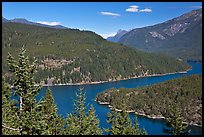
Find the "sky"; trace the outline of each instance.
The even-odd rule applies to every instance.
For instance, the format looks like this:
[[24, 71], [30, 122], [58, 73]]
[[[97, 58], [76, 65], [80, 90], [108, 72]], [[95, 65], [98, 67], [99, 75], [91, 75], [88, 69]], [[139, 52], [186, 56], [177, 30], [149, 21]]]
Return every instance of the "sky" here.
[[7, 19], [24, 18], [30, 21], [41, 23], [49, 25], [62, 25], [69, 28], [76, 28], [82, 30], [88, 30], [93, 31], [98, 34], [105, 38], [115, 35], [119, 29], [128, 30], [135, 28], [139, 28], [156, 24], [161, 23], [191, 11], [202, 7], [202, 2], [2, 2], [2, 16]]

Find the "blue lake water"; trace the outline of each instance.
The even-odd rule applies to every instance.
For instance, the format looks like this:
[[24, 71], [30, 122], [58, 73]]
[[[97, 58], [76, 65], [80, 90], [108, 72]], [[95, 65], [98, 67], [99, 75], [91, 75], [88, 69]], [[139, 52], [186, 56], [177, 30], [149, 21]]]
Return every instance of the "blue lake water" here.
[[[114, 82], [103, 83], [99, 84], [88, 85], [60, 86], [53, 86], [49, 88], [51, 89], [58, 109], [58, 113], [64, 117], [66, 117], [67, 113], [72, 113], [73, 111], [73, 99], [75, 99], [75, 91], [76, 91], [81, 87], [83, 87], [86, 93], [86, 104], [92, 104], [96, 110], [96, 114], [100, 121], [100, 127], [102, 128], [106, 128], [110, 126], [106, 121], [107, 117], [107, 113], [111, 111], [110, 110], [106, 105], [100, 105], [96, 102], [94, 101], [96, 94], [105, 90], [113, 87], [118, 88], [124, 87], [127, 88], [132, 88], [150, 85], [153, 84], [180, 77], [192, 74], [202, 74], [202, 63], [198, 62], [189, 62], [189, 66], [190, 64], [192, 66], [192, 70], [188, 71], [188, 73], [183, 73], [173, 74], [162, 76], [158, 76], [141, 78], [137, 78], [133, 79]], [[163, 127], [165, 123], [164, 120], [159, 120], [151, 119], [144, 117], [140, 116], [136, 116], [140, 127], [145, 128], [149, 135], [164, 135], [163, 131]], [[191, 132], [191, 134], [197, 135], [201, 135], [202, 133], [202, 127], [190, 126]], [[43, 96], [44, 96], [46, 91], [47, 87], [43, 87], [37, 97], [37, 100]], [[133, 119], [135, 115], [133, 114], [135, 113], [130, 113], [131, 120], [132, 119]]]

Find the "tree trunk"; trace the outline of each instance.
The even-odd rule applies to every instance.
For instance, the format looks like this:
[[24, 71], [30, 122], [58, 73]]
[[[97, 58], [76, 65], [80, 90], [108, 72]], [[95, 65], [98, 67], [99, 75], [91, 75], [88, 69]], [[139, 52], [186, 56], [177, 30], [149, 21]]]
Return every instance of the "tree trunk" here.
[[22, 97], [20, 95], [20, 114], [22, 111], [22, 106], [23, 102], [22, 101]]
[[[20, 95], [20, 120], [22, 120], [22, 119], [21, 118], [23, 117], [21, 117], [23, 108], [22, 107], [23, 103], [23, 99]], [[21, 124], [19, 128], [21, 136], [22, 134], [22, 121], [21, 122]]]

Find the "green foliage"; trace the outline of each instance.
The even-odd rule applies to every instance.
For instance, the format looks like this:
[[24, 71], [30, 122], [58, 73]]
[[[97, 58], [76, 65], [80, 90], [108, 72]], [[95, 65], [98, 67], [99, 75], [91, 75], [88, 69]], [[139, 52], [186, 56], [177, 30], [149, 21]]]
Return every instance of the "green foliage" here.
[[[11, 90], [8, 85], [5, 81], [4, 77], [3, 79], [2, 77], [2, 133], [3, 135], [10, 134], [16, 135], [19, 134], [19, 128], [18, 130], [19, 120], [17, 116], [16, 118], [16, 113], [17, 107], [15, 105], [16, 100], [10, 100], [11, 94]], [[11, 130], [12, 129], [14, 130]]]
[[111, 128], [106, 129], [106, 132], [108, 132], [108, 134], [115, 135], [145, 135], [147, 134], [145, 130], [139, 128], [136, 118], [135, 119], [134, 124], [132, 123], [130, 117], [129, 119], [129, 115], [127, 111], [126, 113], [126, 108], [124, 104], [121, 111], [117, 111], [114, 107], [111, 111], [111, 114], [109, 111], [108, 116], [108, 120], [106, 121], [110, 124], [112, 124], [111, 127]]
[[36, 102], [34, 97], [38, 94], [40, 87], [38, 87], [34, 86], [33, 76], [35, 72], [35, 63], [34, 61], [32, 65], [29, 64], [29, 59], [25, 55], [26, 50], [23, 47], [20, 52], [18, 61], [15, 61], [13, 57], [9, 54], [7, 59], [10, 72], [14, 73], [15, 78], [14, 85], [13, 90], [14, 88], [14, 93], [18, 96], [20, 100], [19, 103], [19, 109], [17, 109], [16, 115], [17, 115], [19, 119], [18, 118], [19, 128], [20, 134], [37, 134], [39, 133], [39, 129], [37, 129], [38, 123], [37, 121], [38, 117], [34, 115], [38, 112], [35, 111]]
[[[9, 71], [14, 74], [14, 83], [12, 91], [3, 79], [2, 84], [2, 94], [3, 98], [2, 102], [2, 114], [3, 124], [2, 122], [3, 128], [3, 134], [9, 134], [32, 135], [36, 135], [49, 134], [53, 135], [60, 134], [63, 126], [63, 119], [58, 116], [56, 107], [54, 103], [52, 95], [50, 91], [46, 92], [46, 97], [42, 99], [38, 102], [36, 102], [35, 97], [38, 93], [40, 89], [40, 86], [35, 86], [33, 78], [36, 68], [35, 61], [30, 66], [29, 59], [25, 55], [26, 50], [22, 46], [21, 52], [20, 50], [18, 61], [14, 60], [14, 57], [9, 54], [8, 61]], [[13, 89], [14, 94], [18, 96], [20, 100], [10, 100], [11, 95]]]
[[[5, 135], [62, 135], [102, 135], [102, 131], [99, 127], [99, 121], [95, 113], [94, 107], [91, 104], [91, 106], [87, 113], [87, 108], [85, 104], [85, 93], [82, 92], [82, 89], [79, 89], [78, 93], [76, 93], [77, 98], [74, 102], [74, 114], [68, 114], [66, 120], [62, 119], [57, 113], [57, 108], [54, 102], [54, 98], [53, 97], [50, 89], [47, 90], [45, 97], [41, 97], [40, 101], [36, 102], [35, 97], [39, 92], [41, 86], [35, 86], [34, 83], [33, 77], [36, 69], [35, 62], [30, 66], [29, 59], [25, 55], [26, 50], [23, 47], [20, 52], [18, 61], [14, 60], [13, 56], [9, 55], [8, 58], [9, 71], [14, 74], [14, 82], [13, 89], [9, 88], [12, 86], [6, 83], [4, 76], [2, 79], [2, 133]], [[127, 125], [122, 134], [146, 134], [146, 132], [142, 130], [138, 129], [138, 125], [136, 120], [134, 126], [128, 117], [128, 116], [125, 112], [120, 115], [125, 118], [122, 118], [122, 124]], [[11, 99], [12, 91], [19, 97], [19, 100]]]
[[191, 132], [189, 131], [185, 131], [188, 126], [187, 124], [184, 125], [182, 121], [182, 114], [181, 109], [176, 105], [178, 104], [173, 104], [175, 105], [172, 105], [168, 113], [169, 113], [169, 115], [166, 119], [167, 123], [166, 124], [167, 127], [169, 127], [168, 129], [166, 128], [164, 129], [166, 133], [172, 134], [175, 135], [183, 135], [188, 134]]
[[102, 131], [99, 127], [99, 120], [95, 114], [95, 111], [93, 106], [92, 104], [88, 112], [88, 118], [87, 122], [88, 120], [88, 125], [90, 125], [90, 127], [88, 129], [87, 133], [90, 135], [102, 135]]
[[[81, 31], [73, 29], [55, 29], [44, 27], [15, 23], [2, 23], [2, 41], [3, 45], [2, 50], [3, 57], [2, 64], [5, 64], [6, 59], [6, 55], [9, 51], [15, 57], [17, 56], [17, 52], [21, 47], [17, 45], [25, 45], [27, 52], [31, 59], [36, 56], [37, 61], [37, 71], [35, 74], [34, 79], [37, 84], [43, 81], [47, 82], [49, 79], [54, 78], [53, 84], [60, 83], [78, 83], [82, 82], [86, 83], [98, 81], [118, 80], [131, 77], [144, 76], [147, 71], [149, 75], [154, 74], [159, 74], [183, 71], [190, 68], [188, 65], [183, 62], [177, 60], [161, 54], [155, 54], [145, 53], [135, 49], [127, 47], [121, 44], [109, 42], [93, 32], [85, 31]], [[3, 65], [2, 69], [6, 79], [11, 84], [13, 76], [8, 71], [9, 67]], [[45, 64], [44, 69], [38, 67], [38, 65], [43, 65], [42, 61], [47, 59], [51, 61], [47, 67]], [[72, 63], [62, 65], [61, 67], [52, 67], [55, 65], [60, 65], [62, 60], [73, 61]], [[79, 71], [74, 71], [75, 69], [80, 67]], [[55, 60], [58, 64], [54, 63]]]
[[202, 125], [202, 75], [192, 75], [190, 76], [186, 76], [179, 78], [171, 80], [149, 86], [138, 88], [123, 88], [117, 89], [113, 88], [97, 94], [96, 99], [98, 101], [105, 102], [109, 102], [110, 105], [116, 108], [121, 109], [122, 104], [121, 100], [125, 100], [124, 102], [126, 105], [128, 110], [133, 110], [139, 113], [153, 117], [156, 116], [164, 117], [168, 116], [169, 109], [168, 109], [170, 105], [174, 102], [179, 102], [179, 105], [182, 109], [182, 113], [183, 121], [189, 123], [192, 121], [198, 125]]
[[85, 99], [85, 91], [83, 94], [83, 89], [79, 89], [78, 93], [76, 93], [77, 100], [74, 100], [74, 112], [73, 116], [72, 114], [67, 115], [66, 122], [66, 126], [65, 133], [63, 134], [70, 135], [100, 135], [102, 134], [102, 130], [98, 127], [99, 125], [99, 121], [96, 117], [95, 115], [95, 111], [92, 105], [87, 114], [86, 112]]
[[36, 87], [35, 88], [33, 79], [36, 67], [34, 61], [32, 65], [29, 65], [29, 61], [28, 57], [25, 57], [25, 53], [26, 51], [23, 46], [20, 52], [18, 62], [14, 60], [14, 59], [9, 53], [8, 57], [7, 62], [8, 60], [9, 71], [15, 74], [14, 88], [15, 94], [17, 94], [22, 100], [20, 105], [22, 110], [27, 111], [31, 111], [32, 108], [35, 103], [34, 97], [37, 95], [40, 89], [40, 86]]
[[48, 135], [58, 135], [62, 134], [63, 130], [64, 122], [63, 118], [59, 117], [57, 113], [57, 108], [54, 102], [54, 97], [53, 99], [52, 93], [50, 89], [48, 89], [46, 93], [45, 97], [42, 98], [39, 102], [39, 107], [40, 113], [42, 113], [42, 119], [44, 123], [44, 125], [43, 125], [45, 128], [43, 133], [41, 134]]

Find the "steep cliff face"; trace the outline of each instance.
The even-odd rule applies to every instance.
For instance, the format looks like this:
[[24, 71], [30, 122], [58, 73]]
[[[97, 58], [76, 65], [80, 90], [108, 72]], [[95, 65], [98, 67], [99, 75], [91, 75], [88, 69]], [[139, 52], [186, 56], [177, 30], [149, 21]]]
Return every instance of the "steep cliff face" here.
[[153, 52], [162, 52], [175, 57], [187, 60], [202, 60], [202, 7], [201, 9], [195, 10], [178, 17], [162, 23], [147, 27], [134, 29], [125, 34], [120, 38], [119, 42], [124, 44], [128, 46], [134, 47], [144, 51]]

